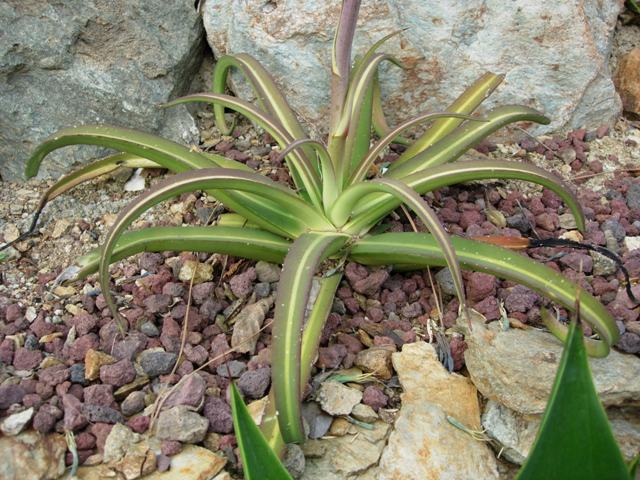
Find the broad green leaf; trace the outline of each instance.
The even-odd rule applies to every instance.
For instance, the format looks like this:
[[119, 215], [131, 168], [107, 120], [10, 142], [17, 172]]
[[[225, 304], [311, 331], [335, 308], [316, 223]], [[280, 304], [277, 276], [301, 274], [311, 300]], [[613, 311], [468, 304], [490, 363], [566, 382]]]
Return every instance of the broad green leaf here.
[[383, 178], [353, 185], [343, 192], [338, 198], [329, 212], [329, 216], [336, 227], [342, 227], [347, 221], [350, 216], [354, 206], [360, 199], [373, 192], [384, 192], [393, 195], [413, 210], [428, 229], [439, 244], [446, 262], [452, 273], [454, 286], [462, 308], [466, 306], [462, 275], [456, 256], [456, 252], [452, 245], [447, 233], [434, 212], [418, 193], [403, 183], [396, 180], [387, 179]]
[[[203, 102], [222, 106], [236, 111], [266, 130], [283, 149], [295, 140], [280, 122], [250, 103], [232, 96], [221, 94], [207, 94], [203, 93], [182, 97], [167, 103], [164, 107], [169, 107], [185, 103], [196, 102]], [[297, 188], [305, 192], [316, 207], [321, 208], [320, 179], [315, 164], [299, 152], [293, 151], [286, 161], [295, 184]]]
[[314, 275], [322, 261], [345, 246], [350, 237], [336, 232], [310, 232], [302, 235], [294, 241], [284, 262], [275, 303], [272, 348], [272, 385], [274, 390], [278, 421], [282, 437], [286, 443], [299, 443], [304, 441], [300, 404], [301, 398], [301, 341], [306, 309]]
[[[303, 391], [310, 378], [311, 371], [316, 357], [323, 329], [333, 304], [334, 296], [342, 278], [342, 274], [334, 274], [329, 276], [324, 276], [318, 279], [320, 286], [316, 299], [306, 321], [302, 338], [300, 370], [301, 379], [300, 386]], [[260, 428], [272, 449], [278, 454], [284, 449], [284, 442], [279, 428], [273, 387], [269, 395], [269, 401]]]
[[548, 125], [549, 119], [533, 109], [522, 106], [501, 106], [493, 109], [485, 116], [486, 122], [479, 123], [475, 122], [464, 124], [425, 150], [416, 155], [397, 167], [391, 166], [387, 175], [393, 178], [402, 178], [416, 172], [458, 159], [465, 152], [479, 143], [485, 138], [497, 130], [511, 123], [523, 121], [529, 121]]
[[[188, 251], [218, 253], [236, 256], [254, 260], [262, 260], [274, 263], [282, 263], [291, 243], [276, 235], [255, 228], [224, 226], [193, 226], [189, 227], [152, 227], [125, 233], [119, 238], [110, 258], [110, 264], [142, 252]], [[81, 280], [87, 276], [98, 271], [102, 248], [98, 248], [78, 258], [67, 270], [64, 279], [65, 283]]]
[[[403, 182], [421, 194], [425, 194], [436, 189], [468, 181], [496, 179], [506, 179], [521, 180], [541, 185], [551, 190], [563, 200], [572, 213], [580, 230], [584, 230], [585, 220], [579, 201], [572, 191], [571, 187], [560, 178], [540, 168], [523, 163], [495, 160], [489, 161], [468, 161], [442, 165], [419, 172], [404, 178]], [[387, 194], [378, 194], [367, 197], [356, 206], [353, 212], [353, 218], [342, 230], [357, 234], [361, 233], [372, 227], [381, 219], [400, 205], [400, 201]]]
[[[449, 112], [469, 115], [500, 85], [504, 77], [503, 75], [498, 75], [488, 72], [483, 75], [477, 80], [450, 105], [445, 111]], [[394, 163], [392, 169], [397, 167], [435, 143], [456, 129], [463, 122], [459, 119], [454, 117], [447, 119], [443, 119], [436, 122], [420, 137], [404, 151]]]
[[[224, 167], [230, 167], [242, 171], [253, 171], [241, 163], [227, 159], [221, 160], [220, 156], [213, 154], [204, 154], [154, 135], [117, 127], [83, 126], [59, 131], [39, 146], [28, 161], [26, 172], [28, 177], [36, 175], [41, 161], [51, 152], [62, 147], [79, 144], [96, 145], [115, 149], [150, 160], [176, 173], [197, 169], [210, 168], [212, 163]], [[228, 192], [218, 190], [207, 192], [236, 212], [263, 228], [274, 233], [288, 237], [295, 238], [307, 228], [303, 225], [294, 225], [284, 216], [278, 213], [279, 207], [250, 192]]]
[[455, 117], [460, 119], [464, 119], [472, 121], [485, 121], [481, 118], [476, 118], [454, 113], [443, 112], [439, 113], [423, 114], [404, 122], [400, 125], [386, 133], [386, 135], [378, 141], [375, 145], [361, 161], [354, 170], [349, 180], [349, 184], [360, 182], [365, 178], [368, 171], [378, 157], [384, 150], [388, 146], [404, 131], [419, 124], [443, 118]]
[[[129, 204], [120, 214], [106, 237], [100, 262], [100, 280], [105, 301], [116, 320], [120, 318], [109, 288], [109, 271], [110, 257], [120, 236], [131, 223], [149, 208], [165, 200], [186, 192], [211, 189], [249, 191], [263, 198], [265, 203], [270, 201], [277, 212], [277, 222], [285, 218], [293, 225], [303, 223], [310, 228], [326, 229], [331, 228], [330, 224], [311, 207], [298, 198], [291, 190], [258, 174], [227, 169], [202, 169], [182, 173], [161, 182]], [[280, 216], [286, 212], [286, 217]]]
[[292, 478], [282, 464], [274, 452], [270, 447], [252, 418], [234, 383], [230, 383], [230, 392], [233, 422], [235, 435], [242, 460], [244, 478], [248, 480], [291, 480]]
[[[517, 253], [489, 244], [452, 236], [451, 241], [455, 249], [459, 263], [463, 268], [487, 273], [527, 286], [541, 295], [571, 311], [575, 309], [576, 285], [560, 274], [546, 266]], [[360, 263], [370, 265], [393, 264], [406, 267], [423, 268], [429, 266], [445, 266], [446, 262], [438, 244], [430, 234], [407, 233], [387, 233], [358, 240], [351, 248], [350, 259]], [[620, 334], [614, 320], [604, 306], [592, 296], [581, 290], [580, 294], [581, 302], [581, 318], [595, 329], [605, 345], [597, 352], [602, 356], [606, 356], [611, 345], [617, 342]]]
[[546, 409], [534, 444], [527, 460], [517, 476], [518, 480], [535, 480], [539, 479], [558, 480], [577, 479], [584, 480], [631, 479], [620, 450], [612, 433], [606, 414], [595, 389], [583, 342], [583, 331], [575, 320], [570, 326], [567, 340]]

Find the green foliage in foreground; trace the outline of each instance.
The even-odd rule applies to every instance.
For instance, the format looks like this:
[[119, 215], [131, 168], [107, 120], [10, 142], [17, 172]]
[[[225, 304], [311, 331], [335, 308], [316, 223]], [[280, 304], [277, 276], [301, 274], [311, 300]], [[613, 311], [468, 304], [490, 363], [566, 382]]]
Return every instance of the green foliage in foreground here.
[[[123, 165], [162, 167], [176, 173], [136, 199], [120, 213], [100, 250], [79, 259], [65, 279], [72, 281], [98, 270], [105, 301], [124, 331], [124, 323], [110, 290], [109, 265], [118, 259], [144, 251], [175, 250], [217, 252], [284, 263], [277, 295], [273, 329], [272, 389], [268, 409], [261, 428], [270, 446], [280, 454], [285, 443], [304, 441], [300, 400], [317, 353], [318, 342], [347, 258], [368, 265], [389, 264], [405, 269], [433, 266], [449, 266], [463, 315], [467, 311], [461, 268], [481, 270], [525, 285], [572, 311], [576, 285], [550, 269], [516, 253], [489, 244], [449, 237], [423, 196], [436, 189], [461, 182], [490, 179], [517, 179], [540, 184], [559, 195], [573, 214], [579, 229], [584, 229], [584, 217], [576, 197], [560, 179], [542, 169], [523, 163], [500, 161], [473, 161], [453, 163], [468, 150], [501, 127], [519, 121], [548, 123], [548, 119], [531, 108], [520, 106], [498, 106], [480, 117], [473, 112], [499, 85], [503, 77], [490, 73], [483, 75], [443, 112], [422, 114], [391, 129], [383, 118], [377, 69], [385, 62], [400, 66], [400, 61], [376, 50], [396, 33], [383, 38], [354, 63], [351, 50], [360, 1], [344, 0], [333, 46], [331, 78], [332, 87], [329, 130], [326, 144], [309, 138], [273, 80], [256, 59], [246, 54], [220, 57], [214, 73], [213, 92], [189, 96], [171, 102], [168, 106], [201, 101], [212, 105], [219, 129], [226, 134], [232, 130], [224, 115], [226, 109], [239, 113], [270, 134], [280, 147], [292, 179], [292, 185], [277, 184], [243, 164], [215, 154], [204, 153], [149, 134], [115, 127], [85, 126], [60, 131], [39, 146], [27, 163], [27, 176], [36, 175], [43, 159], [52, 151], [70, 145], [99, 145], [120, 152], [60, 179], [43, 197], [41, 206], [74, 186]], [[243, 222], [211, 227], [153, 228], [126, 234], [127, 228], [149, 208], [182, 193], [202, 189], [244, 218]], [[601, 337], [590, 352], [603, 357], [619, 336], [614, 320], [594, 297], [581, 292], [583, 317]], [[381, 219], [403, 204], [412, 209], [430, 233], [375, 234], [371, 232]], [[256, 105], [224, 93], [230, 71], [237, 70], [254, 90]], [[409, 146], [392, 165], [375, 168], [375, 163], [392, 142], [401, 142]], [[401, 136], [408, 130], [426, 124], [429, 128], [412, 143]], [[308, 311], [313, 283], [319, 284], [319, 294]], [[559, 328], [555, 333], [562, 338], [567, 333]]]

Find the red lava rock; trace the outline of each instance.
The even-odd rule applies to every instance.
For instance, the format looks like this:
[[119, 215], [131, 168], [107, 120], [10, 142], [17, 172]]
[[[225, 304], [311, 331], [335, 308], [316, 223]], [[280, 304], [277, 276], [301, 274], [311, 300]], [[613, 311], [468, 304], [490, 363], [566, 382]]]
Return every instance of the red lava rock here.
[[225, 308], [222, 303], [217, 301], [212, 298], [209, 298], [203, 302], [200, 308], [199, 312], [202, 317], [207, 320], [215, 320], [216, 315], [220, 312]]
[[576, 271], [581, 271], [588, 274], [592, 272], [593, 266], [593, 261], [591, 256], [583, 253], [577, 252], [572, 252], [565, 255], [560, 258], [560, 263]]
[[[70, 393], [69, 391], [71, 384], [70, 382], [66, 381], [65, 382], [58, 384], [54, 386], [55, 392], [57, 396], [61, 397], [65, 394]], [[79, 399], [78, 400], [82, 401], [83, 400], [76, 395], [72, 395]]]
[[37, 367], [43, 359], [43, 355], [41, 351], [37, 350], [29, 350], [25, 348], [18, 348], [15, 352], [13, 360], [13, 365], [16, 370], [31, 370]]
[[154, 294], [156, 295], [151, 295], [144, 300], [144, 305], [149, 313], [167, 313], [172, 302], [172, 297], [168, 295], [160, 294]]
[[367, 309], [365, 313], [367, 318], [372, 321], [376, 323], [377, 323], [381, 322], [384, 318], [385, 315], [383, 310], [381, 308], [375, 307], [371, 307]]
[[526, 312], [533, 307], [535, 303], [539, 300], [539, 296], [528, 288], [523, 286], [518, 285], [513, 287], [507, 295], [504, 301], [505, 307], [509, 312]]
[[184, 378], [177, 387], [167, 398], [164, 403], [163, 407], [168, 408], [180, 405], [185, 405], [193, 407], [198, 407], [201, 403], [205, 393], [206, 385], [205, 381], [199, 374], [194, 374]]
[[68, 359], [75, 363], [76, 362], [83, 361], [87, 351], [91, 349], [98, 349], [100, 343], [97, 336], [92, 333], [77, 338], [70, 346], [66, 346], [63, 352]]
[[131, 332], [125, 339], [115, 341], [115, 342], [111, 351], [111, 355], [117, 359], [123, 360], [121, 359], [133, 360], [137, 354], [141, 352], [146, 348], [147, 342], [147, 337], [143, 334], [139, 332]]
[[110, 365], [105, 365], [100, 368], [100, 378], [103, 383], [119, 387], [131, 382], [135, 379], [136, 373], [133, 365], [131, 361], [127, 359], [124, 359]]
[[542, 202], [545, 206], [555, 210], [559, 209], [562, 204], [562, 200], [554, 192], [550, 190], [545, 188], [543, 191], [541, 199]]
[[88, 424], [88, 420], [83, 411], [83, 405], [75, 396], [68, 394], [62, 395], [62, 402], [64, 413], [64, 428], [73, 431], [80, 430]]
[[7, 384], [5, 385], [0, 385], [0, 410], [7, 409], [13, 404], [17, 404], [21, 403], [26, 393], [24, 388], [22, 386], [14, 384]]
[[77, 331], [78, 335], [84, 335], [92, 331], [96, 327], [98, 320], [95, 316], [88, 314], [81, 314], [73, 317], [70, 322], [72, 326], [75, 326]]
[[13, 362], [13, 358], [15, 349], [15, 342], [8, 339], [4, 339], [0, 344], [0, 362], [10, 366]]
[[381, 389], [375, 386], [370, 385], [365, 388], [363, 392], [362, 403], [371, 407], [376, 412], [381, 408], [385, 408], [388, 402], [388, 398]]
[[[167, 282], [163, 287], [161, 293], [167, 295], [174, 297], [182, 297], [185, 292], [185, 288], [181, 283], [173, 282]], [[194, 290], [196, 286], [198, 285], [194, 285]]]
[[397, 305], [402, 305], [406, 303], [407, 299], [407, 295], [404, 291], [400, 289], [397, 289], [390, 292], [389, 293], [386, 300], [389, 302], [395, 303]]
[[555, 231], [559, 226], [559, 219], [557, 214], [551, 213], [543, 213], [536, 216], [535, 221], [537, 226], [551, 232]]
[[[359, 264], [352, 262], [348, 262], [345, 268], [345, 276], [349, 282], [353, 286], [357, 282], [362, 280], [369, 275], [367, 268]], [[340, 298], [344, 299], [352, 296], [351, 290], [347, 290], [340, 292], [343, 288], [339, 290], [338, 294]]]
[[616, 347], [626, 353], [635, 354], [640, 353], [640, 336], [635, 333], [629, 332], [624, 332], [620, 337], [620, 338], [616, 344]]
[[70, 374], [69, 370], [66, 366], [62, 365], [57, 365], [38, 371], [38, 376], [39, 380], [48, 384], [55, 387], [56, 385], [61, 383], [65, 381], [69, 378]]
[[459, 223], [461, 215], [455, 209], [446, 207], [441, 209], [438, 213], [443, 222], [451, 223], [455, 223], [455, 224]]
[[182, 445], [179, 441], [163, 440], [161, 443], [161, 450], [162, 454], [169, 457], [174, 455], [178, 453], [182, 450]]
[[423, 310], [421, 304], [418, 302], [414, 302], [406, 305], [401, 311], [402, 317], [410, 319], [418, 317], [423, 314]]
[[164, 472], [169, 470], [171, 463], [171, 458], [163, 454], [159, 454], [156, 458], [156, 466], [158, 471], [160, 472]]
[[[357, 281], [352, 285], [354, 290], [359, 293], [368, 296], [373, 296], [378, 293], [382, 285], [389, 277], [389, 273], [383, 269], [379, 269], [362, 279]], [[344, 305], [347, 305], [346, 300]]]
[[219, 334], [212, 339], [211, 346], [211, 353], [209, 357], [210, 360], [217, 358], [217, 359], [212, 361], [209, 365], [210, 371], [215, 372], [216, 368], [227, 361], [224, 354], [230, 349], [230, 347], [227, 341], [227, 338], [225, 334]]
[[343, 300], [345, 306], [348, 312], [353, 314], [359, 311], [359, 305], [356, 299], [351, 297]]
[[252, 370], [268, 366], [271, 366], [271, 350], [268, 346], [258, 351], [258, 353], [251, 358], [247, 365], [248, 370]]
[[464, 357], [464, 353], [468, 347], [465, 341], [461, 338], [457, 336], [452, 338], [449, 345], [451, 353], [454, 363], [454, 371], [458, 371], [463, 368], [465, 364]]
[[80, 450], [87, 450], [92, 449], [96, 447], [96, 437], [90, 433], [85, 431], [80, 433], [75, 436], [76, 447]]
[[53, 395], [53, 387], [43, 382], [38, 382], [36, 386], [36, 391], [35, 393], [39, 395], [41, 398], [45, 400], [51, 398]]
[[180, 326], [173, 318], [169, 317], [164, 317], [161, 334], [161, 338], [166, 337], [181, 337], [181, 330]]
[[5, 317], [7, 323], [15, 322], [16, 321], [22, 319], [23, 315], [22, 307], [18, 303], [14, 303], [6, 306]]
[[488, 321], [495, 320], [500, 318], [500, 314], [499, 310], [498, 301], [493, 295], [492, 297], [488, 297], [475, 304], [474, 307], [478, 312], [485, 316]]
[[113, 385], [98, 384], [89, 386], [84, 389], [84, 404], [100, 405], [114, 408], [117, 407], [113, 394]]
[[113, 427], [113, 424], [99, 423], [94, 423], [90, 429], [90, 433], [94, 435], [96, 439], [96, 443], [98, 450], [102, 453], [104, 449], [106, 439], [110, 432]]
[[36, 318], [30, 326], [30, 330], [39, 338], [45, 335], [47, 335], [55, 332], [57, 330], [53, 324], [45, 322], [44, 320]]
[[261, 398], [265, 395], [271, 380], [271, 367], [266, 367], [244, 372], [237, 381], [237, 386], [239, 389], [245, 396], [256, 399]]
[[230, 433], [233, 429], [233, 423], [230, 406], [221, 397], [208, 396], [204, 405], [204, 415], [209, 421], [209, 431], [217, 433]]
[[337, 368], [341, 363], [347, 352], [347, 347], [342, 344], [336, 344], [326, 347], [320, 347], [318, 353], [318, 358], [316, 365], [318, 368], [329, 369]]
[[253, 289], [252, 283], [256, 280], [257, 276], [255, 268], [251, 267], [241, 274], [235, 275], [229, 280], [229, 285], [233, 294], [237, 297], [241, 298], [245, 297], [251, 293]]
[[57, 407], [50, 404], [43, 404], [34, 416], [32, 425], [35, 430], [41, 433], [48, 433], [53, 429], [57, 421], [63, 417], [63, 412]]
[[164, 258], [162, 254], [151, 252], [143, 252], [138, 260], [138, 264], [140, 268], [147, 271], [152, 273], [156, 273], [158, 268], [164, 263]]
[[479, 272], [473, 272], [468, 275], [465, 283], [467, 296], [470, 301], [477, 302], [489, 297], [496, 295], [497, 283], [497, 279], [491, 275]]
[[26, 408], [33, 407], [37, 410], [43, 403], [43, 401], [39, 395], [35, 393], [28, 393], [30, 394], [26, 394], [23, 398], [22, 403]]
[[201, 305], [205, 301], [213, 296], [215, 285], [213, 282], [205, 282], [200, 284], [194, 285], [192, 291], [192, 296], [193, 302], [197, 305]]
[[139, 415], [132, 418], [127, 421], [127, 426], [137, 433], [143, 433], [147, 431], [149, 427], [150, 421], [150, 417], [143, 415]]
[[458, 223], [465, 231], [472, 225], [478, 225], [484, 221], [484, 216], [479, 212], [475, 210], [466, 210], [461, 213], [460, 219]]
[[199, 345], [192, 346], [191, 344], [186, 344], [184, 350], [185, 358], [194, 364], [199, 366], [205, 363], [208, 358], [208, 352], [203, 346]]

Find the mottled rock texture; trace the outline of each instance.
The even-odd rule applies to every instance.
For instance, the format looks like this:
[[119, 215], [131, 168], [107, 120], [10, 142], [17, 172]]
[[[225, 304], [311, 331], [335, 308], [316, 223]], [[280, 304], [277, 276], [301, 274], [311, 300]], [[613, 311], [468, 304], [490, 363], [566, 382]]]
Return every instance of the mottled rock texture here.
[[[373, 43], [390, 32], [407, 29], [387, 43], [381, 50], [397, 56], [407, 67], [405, 73], [395, 67], [384, 66], [382, 77], [383, 94], [389, 97], [386, 110], [394, 121], [417, 111], [442, 110], [467, 86], [486, 71], [505, 74], [505, 81], [487, 105], [513, 103], [528, 105], [544, 112], [553, 120], [549, 127], [536, 127], [537, 134], [565, 126], [599, 125], [616, 118], [620, 111], [620, 101], [615, 91], [608, 66], [613, 31], [624, 1], [575, 0], [570, 2], [531, 2], [527, 0], [472, 0], [465, 2], [441, 2], [434, 0], [373, 0], [362, 3], [354, 51], [361, 54]], [[216, 55], [245, 52], [257, 57], [275, 77], [292, 105], [306, 121], [326, 128], [332, 39], [339, 12], [340, 0], [323, 2], [290, 0], [271, 2], [252, 0], [240, 2], [209, 0], [204, 7], [203, 16], [208, 41]], [[241, 95], [250, 94], [248, 87], [234, 83]]]
[[[32, 0], [8, 0], [0, 3], [0, 98], [0, 173], [4, 180], [19, 178], [23, 175], [25, 161], [39, 142], [59, 129], [84, 124], [111, 124], [150, 131], [162, 130], [164, 135], [179, 141], [194, 141], [195, 122], [184, 107], [172, 111], [159, 109], [157, 105], [186, 92], [203, 56], [202, 26], [192, 0], [130, 2], [126, 1], [76, 0], [43, 3]], [[43, 163], [43, 174], [58, 175], [67, 171], [73, 163], [86, 161], [98, 153], [98, 149], [72, 147], [54, 155]]]

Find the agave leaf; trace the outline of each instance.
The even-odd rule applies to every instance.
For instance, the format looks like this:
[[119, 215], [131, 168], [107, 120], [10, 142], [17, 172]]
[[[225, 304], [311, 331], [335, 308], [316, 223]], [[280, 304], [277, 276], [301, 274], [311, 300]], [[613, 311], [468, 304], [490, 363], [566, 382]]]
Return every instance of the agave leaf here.
[[[322, 277], [318, 279], [320, 285], [319, 292], [307, 319], [302, 338], [300, 371], [301, 379], [300, 386], [303, 391], [309, 379], [311, 371], [317, 354], [321, 334], [332, 306], [335, 293], [342, 278], [342, 274], [335, 274], [327, 277]], [[269, 401], [260, 428], [272, 449], [278, 454], [284, 449], [284, 443], [279, 428], [273, 388], [269, 395]]]
[[[506, 179], [521, 180], [541, 185], [556, 193], [565, 203], [572, 213], [580, 230], [584, 230], [585, 220], [579, 201], [570, 188], [562, 179], [540, 168], [523, 163], [495, 160], [489, 161], [468, 161], [442, 165], [404, 177], [403, 182], [421, 194], [443, 187], [467, 181], [495, 179]], [[365, 231], [390, 212], [399, 206], [400, 201], [389, 195], [371, 195], [356, 206], [353, 212], [353, 219], [344, 227], [344, 231], [358, 234]]]
[[[549, 299], [560, 304], [567, 309], [573, 311], [575, 307], [576, 285], [572, 282], [550, 268], [512, 251], [488, 244], [453, 236], [451, 240], [460, 264], [465, 269], [480, 271], [527, 286]], [[423, 268], [427, 266], [445, 266], [446, 262], [438, 244], [432, 236], [427, 234], [408, 233], [387, 233], [359, 240], [351, 247], [350, 258], [354, 261], [367, 265], [393, 264]], [[619, 333], [614, 320], [604, 306], [592, 296], [581, 290], [581, 318], [588, 323], [596, 330], [605, 346], [598, 350], [598, 354], [607, 355], [610, 346], [618, 341]]]
[[[52, 151], [65, 146], [79, 144], [97, 145], [120, 150], [148, 159], [176, 173], [197, 169], [210, 168], [212, 162], [227, 166], [231, 166], [240, 171], [253, 171], [241, 163], [226, 159], [222, 162], [219, 155], [211, 154], [203, 154], [157, 136], [123, 128], [94, 126], [85, 126], [60, 131], [39, 146], [28, 161], [26, 171], [28, 177], [36, 175], [42, 159]], [[292, 230], [287, 230], [288, 226], [294, 226], [288, 221], [265, 221], [276, 214], [278, 208], [260, 197], [247, 192], [226, 192], [219, 190], [208, 192], [233, 210], [265, 229], [277, 234], [295, 238], [305, 229], [299, 225]]]
[[313, 275], [322, 261], [342, 248], [351, 237], [335, 232], [310, 232], [302, 235], [295, 240], [284, 262], [275, 303], [272, 350], [272, 384], [274, 392], [279, 426], [283, 438], [286, 443], [299, 443], [304, 441], [300, 406], [301, 396], [301, 343], [306, 307], [313, 280]]
[[612, 432], [605, 412], [596, 392], [583, 343], [583, 331], [575, 320], [569, 328], [567, 340], [546, 409], [534, 444], [527, 460], [517, 476], [517, 480], [540, 479], [558, 480], [572, 478], [588, 480], [617, 479], [631, 479], [623, 458]]
[[322, 185], [323, 205], [327, 206], [332, 204], [337, 196], [338, 192], [336, 176], [332, 161], [328, 152], [323, 144], [317, 141], [309, 139], [301, 139], [290, 144], [280, 153], [280, 157], [284, 157], [292, 150], [304, 146], [309, 147], [317, 156], [320, 161], [322, 176]]
[[[446, 110], [450, 112], [470, 115], [502, 82], [505, 76], [487, 72], [478, 79], [455, 100]], [[420, 137], [411, 145], [400, 156], [394, 163], [392, 169], [396, 168], [408, 160], [432, 145], [456, 129], [462, 122], [459, 118], [442, 119], [436, 122]]]
[[[630, 480], [634, 480], [637, 478], [637, 474], [640, 470], [638, 470], [638, 466], [640, 465], [640, 454], [638, 454], [635, 458], [631, 460], [628, 466], [628, 468], [630, 476]], [[640, 12], [640, 8], [638, 12], [639, 14]]]
[[[282, 262], [291, 244], [281, 237], [255, 228], [223, 226], [194, 226], [190, 227], [152, 227], [125, 233], [119, 238], [108, 262], [114, 263], [120, 260], [142, 252], [188, 251], [218, 253], [275, 263]], [[63, 280], [69, 282], [81, 280], [98, 270], [103, 248], [97, 248], [75, 260]]]
[[465, 152], [477, 144], [489, 135], [508, 124], [521, 121], [530, 121], [542, 124], [549, 124], [549, 119], [533, 109], [522, 106], [501, 106], [493, 109], [485, 117], [488, 122], [478, 123], [468, 123], [461, 126], [428, 148], [397, 167], [390, 169], [387, 175], [393, 178], [402, 178], [421, 170], [456, 160]]
[[472, 121], [486, 121], [481, 118], [477, 118], [455, 113], [442, 112], [442, 113], [423, 114], [404, 122], [389, 132], [382, 138], [381, 138], [354, 170], [349, 180], [349, 184], [356, 183], [364, 179], [371, 166], [386, 147], [390, 145], [401, 133], [408, 129], [420, 124], [438, 119], [453, 117], [460, 119], [464, 119]]
[[[387, 123], [382, 106], [381, 91], [377, 73], [373, 81], [372, 115], [372, 120], [373, 128], [377, 135], [381, 138], [387, 135], [387, 134], [391, 129]], [[401, 136], [398, 136], [393, 139], [391, 143], [395, 143], [407, 146], [413, 142], [409, 139]]]
[[349, 172], [353, 171], [365, 156], [369, 150], [371, 139], [373, 90], [371, 85], [364, 96], [360, 110], [354, 117], [350, 125], [345, 144], [345, 151], [350, 159], [350, 163], [348, 167]]
[[260, 479], [271, 480], [291, 480], [291, 477], [267, 442], [252, 418], [233, 381], [230, 386], [230, 395], [234, 428], [242, 461], [244, 477], [248, 480], [256, 480]]
[[[544, 324], [552, 334], [566, 343], [569, 333], [569, 327], [563, 324], [545, 308], [541, 308], [540, 311], [542, 321]], [[584, 345], [585, 349], [590, 356], [599, 357], [606, 356], [606, 352], [603, 352], [603, 342], [598, 341], [591, 339], [584, 339]]]
[[[276, 118], [294, 139], [301, 139], [307, 136], [296, 116], [270, 74], [255, 58], [248, 54], [244, 53], [235, 55], [226, 55], [217, 60], [214, 72], [212, 89], [213, 93], [224, 93], [228, 76], [231, 69], [234, 68], [240, 71], [251, 87], [261, 108], [272, 116]], [[223, 133], [230, 134], [233, 128], [227, 125], [224, 115], [224, 105], [214, 103], [213, 107], [216, 120], [216, 124]], [[312, 151], [305, 149], [305, 153], [308, 158], [312, 158]]]
[[[283, 149], [295, 140], [280, 122], [271, 117], [267, 113], [263, 112], [250, 103], [232, 96], [221, 94], [212, 94], [202, 93], [182, 97], [167, 103], [166, 108], [180, 104], [194, 102], [203, 102], [220, 105], [238, 112], [266, 130]], [[320, 181], [316, 167], [309, 159], [294, 150], [291, 154], [292, 160], [288, 158], [287, 163], [296, 187], [303, 190], [308, 195], [310, 200], [317, 208], [321, 208]]]
[[453, 281], [461, 307], [464, 308], [466, 303], [461, 270], [456, 257], [456, 253], [444, 228], [440, 223], [435, 213], [416, 191], [399, 181], [388, 179], [376, 179], [372, 181], [353, 185], [339, 196], [329, 212], [329, 217], [337, 228], [342, 227], [347, 221], [350, 216], [354, 206], [360, 199], [373, 192], [383, 192], [393, 195], [412, 209], [428, 229], [439, 244], [446, 262], [452, 273]]
[[258, 174], [227, 169], [202, 169], [182, 173], [161, 182], [129, 204], [120, 214], [106, 237], [100, 262], [100, 280], [106, 303], [116, 319], [120, 319], [109, 288], [109, 269], [110, 259], [119, 237], [132, 222], [152, 206], [182, 193], [198, 190], [216, 189], [225, 190], [251, 191], [255, 194], [264, 198], [266, 207], [269, 201], [275, 210], [271, 219], [263, 217], [262, 221], [290, 222], [289, 228], [298, 228], [302, 225], [306, 225], [310, 228], [326, 229], [332, 226], [311, 207], [298, 198], [291, 190]]

